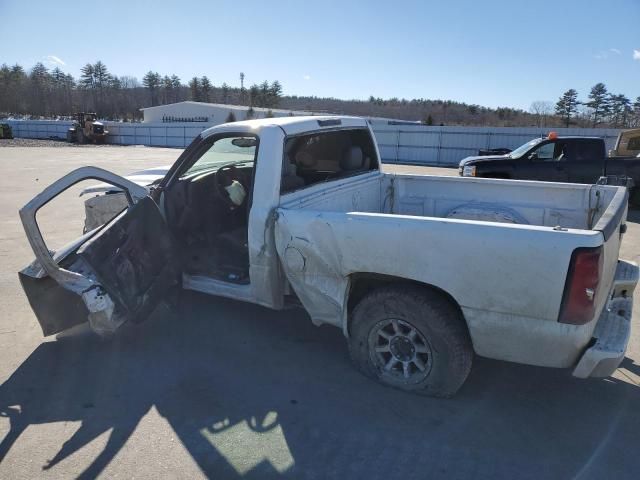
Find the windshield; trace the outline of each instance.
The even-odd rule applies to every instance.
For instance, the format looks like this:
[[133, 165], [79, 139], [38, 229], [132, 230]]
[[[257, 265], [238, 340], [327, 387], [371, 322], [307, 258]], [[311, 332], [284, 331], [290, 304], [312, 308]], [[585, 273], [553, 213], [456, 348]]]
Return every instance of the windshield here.
[[257, 141], [256, 137], [244, 136], [233, 136], [219, 139], [214, 142], [182, 176], [187, 177], [194, 173], [200, 172], [212, 169], [217, 169], [224, 165], [229, 165], [253, 162], [255, 158]]
[[530, 141], [519, 147], [511, 152], [509, 155], [510, 158], [519, 158], [530, 149], [536, 145], [543, 141], [543, 139], [542, 138], [538, 138]]

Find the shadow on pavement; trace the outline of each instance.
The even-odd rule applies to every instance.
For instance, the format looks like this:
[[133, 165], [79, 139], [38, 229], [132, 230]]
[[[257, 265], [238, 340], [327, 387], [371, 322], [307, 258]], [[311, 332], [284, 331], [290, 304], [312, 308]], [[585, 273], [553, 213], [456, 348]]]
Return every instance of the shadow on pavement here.
[[628, 212], [627, 220], [631, 222], [638, 223], [640, 223], [640, 208], [636, 207], [631, 207], [630, 205]]
[[[0, 443], [0, 462], [29, 425], [63, 421], [81, 421], [81, 427], [59, 447], [57, 454], [41, 467], [54, 473], [57, 464], [111, 428], [107, 445], [83, 472], [75, 472], [81, 479], [98, 476], [119, 451], [153, 406], [168, 422], [204, 474], [221, 478], [444, 478], [490, 477], [507, 478], [630, 478], [638, 474], [640, 460], [635, 453], [640, 425], [640, 388], [615, 379], [581, 381], [573, 378], [565, 371], [522, 366], [477, 358], [469, 381], [453, 400], [437, 400], [403, 393], [379, 385], [359, 375], [352, 367], [339, 329], [312, 326], [305, 314], [297, 311], [275, 312], [250, 305], [192, 294], [178, 315], [159, 315], [138, 328], [129, 329], [109, 343], [90, 336], [73, 336], [41, 344], [0, 388], [0, 414], [10, 418], [11, 430]], [[640, 367], [627, 358], [622, 370], [640, 376]]]

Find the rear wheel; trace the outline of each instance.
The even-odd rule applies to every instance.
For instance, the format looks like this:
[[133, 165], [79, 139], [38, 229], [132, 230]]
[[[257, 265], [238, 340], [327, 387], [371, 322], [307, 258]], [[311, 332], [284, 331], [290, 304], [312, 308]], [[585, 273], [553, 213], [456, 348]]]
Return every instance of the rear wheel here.
[[438, 292], [414, 286], [394, 285], [375, 290], [364, 297], [354, 309], [351, 321], [349, 346], [352, 359], [360, 371], [366, 375], [390, 386], [430, 396], [445, 397], [452, 396], [466, 380], [472, 365], [473, 351], [466, 325], [457, 307]]

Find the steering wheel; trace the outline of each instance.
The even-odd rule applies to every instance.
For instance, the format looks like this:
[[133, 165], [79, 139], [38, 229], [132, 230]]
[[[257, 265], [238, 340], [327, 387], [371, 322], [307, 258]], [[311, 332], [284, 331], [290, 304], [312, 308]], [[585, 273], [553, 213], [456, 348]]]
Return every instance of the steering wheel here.
[[239, 179], [238, 169], [233, 165], [226, 165], [219, 168], [216, 173], [216, 179], [214, 183], [216, 195], [223, 201], [228, 208], [233, 209], [239, 207], [231, 199], [225, 187], [227, 187], [235, 180], [242, 184]]

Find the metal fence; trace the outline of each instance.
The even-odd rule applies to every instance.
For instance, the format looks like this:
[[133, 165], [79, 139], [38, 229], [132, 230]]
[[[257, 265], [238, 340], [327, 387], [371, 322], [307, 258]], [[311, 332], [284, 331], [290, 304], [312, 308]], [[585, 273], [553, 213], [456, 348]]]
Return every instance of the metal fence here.
[[[467, 156], [477, 154], [479, 149], [502, 148], [515, 148], [533, 138], [546, 136], [551, 128], [528, 127], [524, 128], [496, 127], [434, 127], [406, 124], [395, 124], [391, 120], [372, 119], [371, 124], [377, 140], [383, 163], [392, 163], [440, 166], [457, 166], [460, 160]], [[105, 122], [105, 127], [109, 130], [108, 143], [126, 145], [144, 145], [158, 147], [184, 148], [199, 134], [211, 125], [204, 124], [196, 125], [192, 123], [127, 123]], [[14, 136], [29, 138], [66, 138], [66, 132], [72, 121], [9, 121], [13, 129]], [[604, 139], [608, 149], [613, 149], [619, 130], [609, 129], [553, 128], [560, 135], [596, 136]]]
[[392, 163], [441, 166], [457, 166], [460, 160], [468, 156], [477, 154], [480, 149], [506, 148], [513, 149], [534, 138], [547, 136], [551, 129], [561, 135], [596, 136], [605, 140], [608, 149], [613, 149], [619, 130], [613, 129], [544, 128], [472, 127], [434, 127], [398, 125], [376, 125], [374, 122], [373, 126], [383, 163]]
[[73, 123], [70, 121], [7, 121], [12, 128], [14, 137], [19, 138], [35, 138], [42, 139], [55, 138], [66, 139], [66, 133], [68, 129]]

